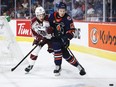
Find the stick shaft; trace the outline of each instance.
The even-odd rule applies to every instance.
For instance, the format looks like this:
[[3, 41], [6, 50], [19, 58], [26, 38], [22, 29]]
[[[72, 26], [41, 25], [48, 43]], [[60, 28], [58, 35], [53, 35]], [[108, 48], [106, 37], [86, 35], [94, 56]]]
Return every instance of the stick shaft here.
[[30, 56], [30, 53], [39, 45], [37, 45], [24, 57], [13, 69], [12, 67], [11, 71], [14, 71], [22, 62], [26, 59], [29, 54]]
[[[72, 52], [69, 48], [67, 48], [68, 50], [74, 58], [76, 58]], [[76, 62], [79, 64], [80, 64], [78, 61]]]

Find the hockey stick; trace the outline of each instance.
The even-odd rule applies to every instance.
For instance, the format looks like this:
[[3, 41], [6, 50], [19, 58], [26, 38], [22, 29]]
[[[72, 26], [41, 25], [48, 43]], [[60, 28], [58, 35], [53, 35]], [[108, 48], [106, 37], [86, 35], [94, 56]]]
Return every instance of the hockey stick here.
[[10, 70], [13, 71], [23, 62], [32, 51], [40, 44], [37, 44], [25, 57], [14, 67]]
[[[86, 73], [82, 65], [77, 61], [78, 65], [77, 67], [80, 71], [80, 75], [85, 75]], [[76, 58], [72, 52], [69, 48], [67, 48], [68, 50], [74, 58]]]
[[[72, 52], [69, 48], [67, 48], [68, 50], [74, 58], [76, 58]], [[81, 64], [77, 61], [77, 62], [79, 65]]]

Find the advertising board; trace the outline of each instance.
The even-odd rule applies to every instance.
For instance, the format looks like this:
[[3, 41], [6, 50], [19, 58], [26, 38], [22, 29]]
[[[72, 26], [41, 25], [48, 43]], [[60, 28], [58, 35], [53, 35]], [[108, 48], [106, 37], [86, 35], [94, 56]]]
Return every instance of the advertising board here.
[[31, 37], [32, 35], [31, 30], [30, 21], [28, 20], [23, 21], [21, 20], [17, 20], [16, 23], [16, 36], [18, 36]]
[[88, 35], [89, 39], [89, 46], [92, 47], [101, 49], [111, 51], [116, 52], [116, 25], [108, 24], [89, 24], [89, 37]]
[[77, 29], [78, 33], [78, 34], [77, 38], [75, 38], [70, 42], [72, 43], [83, 46], [87, 46], [88, 48], [88, 23], [84, 23], [74, 22], [75, 28]]

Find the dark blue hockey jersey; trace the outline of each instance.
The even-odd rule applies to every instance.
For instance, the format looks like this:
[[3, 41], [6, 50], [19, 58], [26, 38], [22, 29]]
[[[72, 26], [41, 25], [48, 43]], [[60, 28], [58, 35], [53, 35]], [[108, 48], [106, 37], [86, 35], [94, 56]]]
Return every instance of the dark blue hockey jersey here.
[[73, 32], [75, 32], [75, 30], [73, 22], [70, 16], [66, 13], [65, 13], [64, 17], [60, 17], [57, 12], [54, 12], [53, 15], [52, 13], [48, 19], [50, 23], [50, 26], [54, 28], [54, 36], [60, 38], [61, 38], [66, 35], [68, 36], [68, 39], [72, 39], [73, 37]]

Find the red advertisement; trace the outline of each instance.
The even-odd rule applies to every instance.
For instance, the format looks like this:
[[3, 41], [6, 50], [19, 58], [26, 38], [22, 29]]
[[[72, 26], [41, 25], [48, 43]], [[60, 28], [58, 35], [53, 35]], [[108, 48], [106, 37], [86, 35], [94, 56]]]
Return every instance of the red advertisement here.
[[30, 37], [32, 36], [31, 30], [30, 21], [28, 20], [17, 20], [16, 27], [17, 27], [16, 34], [17, 36], [21, 36]]
[[99, 48], [105, 50], [116, 52], [116, 25], [112, 24], [89, 24], [89, 46], [92, 47]]

